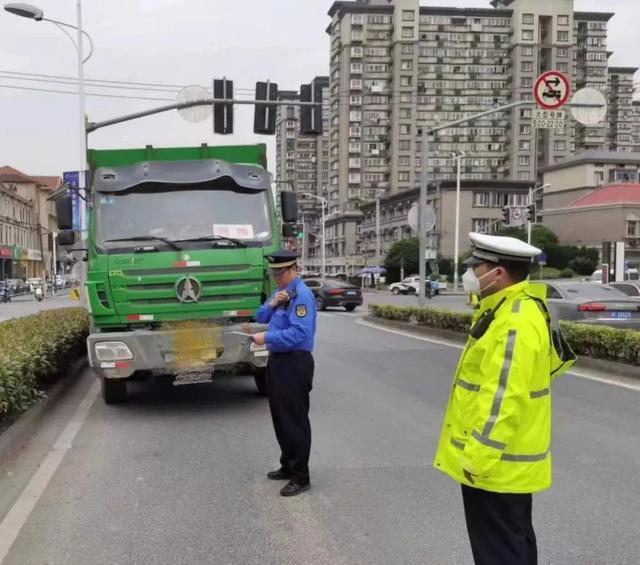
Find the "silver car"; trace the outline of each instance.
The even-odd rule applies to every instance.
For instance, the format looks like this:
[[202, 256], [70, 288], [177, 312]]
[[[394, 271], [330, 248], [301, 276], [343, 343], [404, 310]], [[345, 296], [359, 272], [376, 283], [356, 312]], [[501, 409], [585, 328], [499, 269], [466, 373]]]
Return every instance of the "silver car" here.
[[545, 282], [548, 288], [548, 304], [558, 319], [593, 325], [605, 325], [619, 328], [640, 330], [640, 298], [633, 298], [610, 286], [588, 282]]

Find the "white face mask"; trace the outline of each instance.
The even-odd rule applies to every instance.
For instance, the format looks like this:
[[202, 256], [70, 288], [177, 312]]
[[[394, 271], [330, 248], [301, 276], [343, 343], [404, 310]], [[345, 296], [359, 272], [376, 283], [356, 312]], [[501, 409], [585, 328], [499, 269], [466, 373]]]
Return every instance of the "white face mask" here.
[[493, 284], [493, 282], [488, 285], [483, 289], [481, 286], [481, 280], [494, 272], [499, 268], [497, 267], [479, 277], [476, 276], [472, 268], [468, 268], [466, 272], [462, 276], [463, 287], [465, 292], [479, 295]]

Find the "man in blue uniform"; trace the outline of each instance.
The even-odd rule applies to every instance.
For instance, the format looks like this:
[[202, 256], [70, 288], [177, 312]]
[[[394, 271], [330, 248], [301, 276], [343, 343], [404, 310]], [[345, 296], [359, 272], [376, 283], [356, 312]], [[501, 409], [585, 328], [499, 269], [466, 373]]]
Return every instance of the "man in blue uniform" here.
[[267, 256], [271, 273], [279, 289], [258, 309], [256, 320], [260, 323], [268, 323], [267, 331], [253, 335], [253, 341], [259, 345], [265, 344], [270, 353], [267, 369], [267, 390], [274, 429], [281, 450], [280, 469], [268, 473], [268, 479], [290, 481], [279, 493], [283, 496], [293, 496], [310, 489], [309, 469], [308, 465], [311, 442], [311, 430], [309, 418], [309, 394], [312, 389], [314, 362], [312, 353], [316, 328], [316, 303], [313, 294], [299, 277], [296, 264], [297, 254], [286, 249]]

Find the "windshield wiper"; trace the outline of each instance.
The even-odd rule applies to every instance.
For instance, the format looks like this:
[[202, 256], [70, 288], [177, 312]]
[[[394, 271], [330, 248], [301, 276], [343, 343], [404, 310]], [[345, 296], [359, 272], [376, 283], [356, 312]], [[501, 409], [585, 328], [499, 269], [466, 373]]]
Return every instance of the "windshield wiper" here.
[[194, 238], [180, 239], [175, 241], [182, 242], [190, 242], [223, 241], [227, 241], [232, 243], [239, 247], [248, 247], [245, 243], [237, 239], [219, 235], [215, 235], [211, 236], [206, 236]]
[[122, 238], [113, 239], [105, 240], [105, 243], [119, 242], [134, 241], [159, 241], [176, 250], [180, 251], [182, 248], [175, 241], [162, 237], [148, 235], [150, 236], [134, 236]]

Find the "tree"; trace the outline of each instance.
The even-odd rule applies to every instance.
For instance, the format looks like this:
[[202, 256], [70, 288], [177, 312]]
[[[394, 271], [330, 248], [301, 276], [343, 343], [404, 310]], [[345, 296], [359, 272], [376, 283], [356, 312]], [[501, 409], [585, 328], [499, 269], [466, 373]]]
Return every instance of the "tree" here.
[[[532, 236], [531, 241], [532, 245], [545, 251], [550, 247], [554, 245], [558, 245], [559, 241], [558, 236], [547, 227], [537, 224], [532, 227]], [[506, 227], [499, 231], [496, 235], [512, 237], [519, 239], [526, 242], [527, 240], [527, 232], [525, 227]]]
[[395, 243], [388, 252], [384, 265], [387, 270], [386, 278], [388, 282], [394, 282], [400, 280], [400, 269], [403, 264], [406, 275], [417, 272], [419, 268], [419, 242], [418, 238], [409, 238]]

